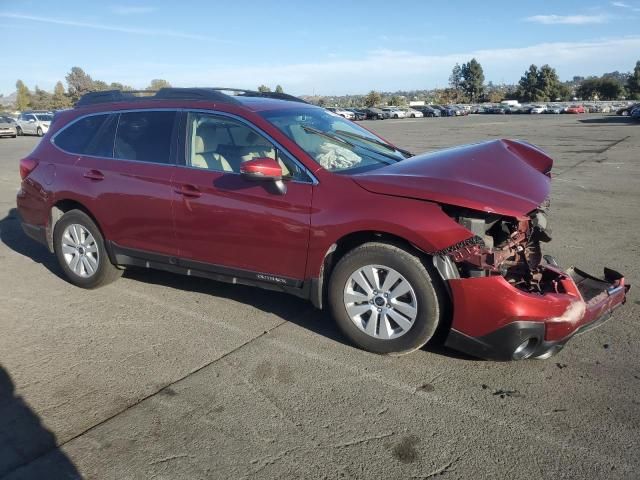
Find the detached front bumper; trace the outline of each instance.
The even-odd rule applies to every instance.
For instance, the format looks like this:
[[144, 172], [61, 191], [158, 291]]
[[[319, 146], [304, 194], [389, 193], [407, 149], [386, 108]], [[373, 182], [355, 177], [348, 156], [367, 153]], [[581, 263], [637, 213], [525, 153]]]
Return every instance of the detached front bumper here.
[[575, 335], [593, 328], [608, 319], [615, 308], [623, 304], [630, 286], [625, 284], [624, 276], [605, 267], [603, 278], [597, 278], [574, 268], [564, 272], [554, 267], [545, 266], [545, 275], [554, 289], [553, 293], [539, 294], [527, 293], [512, 286], [502, 276], [456, 279], [448, 280], [453, 301], [454, 311], [452, 326], [446, 342], [447, 346], [480, 358], [499, 360], [511, 360], [529, 358], [546, 358], [560, 351], [568, 340]]

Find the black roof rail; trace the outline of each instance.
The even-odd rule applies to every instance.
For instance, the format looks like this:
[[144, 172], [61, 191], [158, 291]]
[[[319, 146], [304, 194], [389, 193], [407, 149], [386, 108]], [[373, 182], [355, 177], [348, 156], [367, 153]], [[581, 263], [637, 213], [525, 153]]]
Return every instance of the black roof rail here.
[[304, 100], [298, 97], [288, 94], [284, 93], [272, 92], [263, 92], [244, 89], [221, 87], [213, 87], [212, 90], [235, 92], [237, 96], [254, 97], [260, 97], [278, 99], [282, 100], [293, 101], [301, 103], [309, 103]]
[[158, 99], [196, 100], [201, 100], [214, 101], [228, 103], [238, 103], [232, 97], [212, 88], [172, 88], [162, 88], [158, 90], [153, 98]]
[[133, 92], [126, 92], [119, 90], [108, 90], [106, 91], [91, 92], [83, 95], [75, 104], [76, 107], [89, 105], [103, 103], [122, 101], [128, 100], [134, 98]]
[[[294, 101], [304, 103], [308, 103], [297, 97], [288, 94], [272, 92], [262, 92], [243, 89], [218, 87], [214, 88], [162, 88], [157, 91], [144, 90], [140, 91], [133, 91], [111, 90], [86, 93], [76, 102], [75, 106], [80, 107], [104, 103], [120, 102], [142, 100], [201, 100], [226, 103], [239, 103], [233, 96], [258, 97], [271, 98], [290, 101]], [[230, 95], [223, 92], [234, 92]]]

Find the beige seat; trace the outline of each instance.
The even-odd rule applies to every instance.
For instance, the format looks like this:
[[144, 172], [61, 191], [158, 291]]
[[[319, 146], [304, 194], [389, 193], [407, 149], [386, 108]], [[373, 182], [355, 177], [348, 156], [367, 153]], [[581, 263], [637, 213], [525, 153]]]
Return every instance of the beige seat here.
[[215, 125], [205, 123], [197, 127], [196, 132], [193, 138], [191, 161], [191, 166], [198, 168], [228, 172], [232, 172], [233, 170], [230, 164], [223, 156], [216, 152], [218, 144], [216, 134], [216, 129]]
[[[245, 153], [242, 157], [243, 162], [257, 158], [269, 158], [276, 159], [276, 152], [274, 146], [269, 141], [249, 129], [245, 141], [245, 145], [247, 146], [249, 151]], [[277, 159], [282, 171], [282, 175], [286, 176], [290, 175], [290, 171], [281, 159]]]

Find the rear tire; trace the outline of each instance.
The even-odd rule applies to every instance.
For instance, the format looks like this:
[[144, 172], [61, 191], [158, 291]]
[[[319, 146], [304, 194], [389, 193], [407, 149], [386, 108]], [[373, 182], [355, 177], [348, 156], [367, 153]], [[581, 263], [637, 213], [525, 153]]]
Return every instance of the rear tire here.
[[81, 288], [92, 289], [111, 283], [120, 277], [123, 272], [111, 263], [107, 252], [102, 234], [91, 218], [80, 210], [70, 210], [61, 217], [55, 225], [53, 237], [54, 250], [59, 263], [67, 279], [73, 284]]
[[443, 316], [443, 298], [441, 288], [431, 266], [425, 265], [417, 255], [393, 244], [376, 242], [363, 244], [346, 254], [337, 264], [330, 277], [328, 291], [331, 311], [340, 329], [354, 344], [368, 351], [380, 354], [405, 354], [421, 348], [434, 336]]

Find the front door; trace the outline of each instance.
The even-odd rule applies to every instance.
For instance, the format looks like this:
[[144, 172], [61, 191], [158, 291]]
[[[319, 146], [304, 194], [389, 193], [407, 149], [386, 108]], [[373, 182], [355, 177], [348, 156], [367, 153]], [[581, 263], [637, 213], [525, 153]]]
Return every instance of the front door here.
[[[309, 239], [310, 211], [312, 196], [312, 179], [299, 164], [291, 159], [262, 134], [238, 120], [206, 113], [191, 112], [186, 115], [186, 132], [185, 165], [177, 167], [173, 180], [176, 238], [180, 248], [180, 257], [192, 262], [193, 267], [207, 269], [230, 275], [285, 285], [297, 285], [304, 277]], [[241, 162], [258, 157], [277, 158], [285, 174], [286, 193], [280, 193], [272, 182], [245, 179], [240, 173]]]

